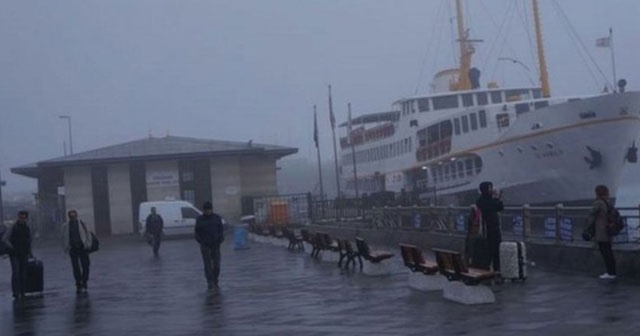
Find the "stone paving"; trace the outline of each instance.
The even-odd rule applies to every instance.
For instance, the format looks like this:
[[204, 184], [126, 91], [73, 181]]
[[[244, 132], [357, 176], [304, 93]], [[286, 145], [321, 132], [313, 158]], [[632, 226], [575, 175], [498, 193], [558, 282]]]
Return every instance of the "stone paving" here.
[[76, 295], [68, 258], [54, 242], [39, 243], [34, 252], [45, 264], [45, 293], [41, 296], [29, 297], [20, 302], [12, 302], [10, 288], [10, 268], [7, 260], [0, 260], [0, 335], [332, 335], [635, 335], [640, 327], [640, 287], [635, 281], [620, 280], [614, 283], [603, 283], [591, 275], [559, 273], [533, 269], [526, 283], [495, 285], [496, 304], [466, 306], [444, 300], [441, 292], [421, 292], [408, 288], [406, 273], [397, 254], [391, 276], [368, 277], [358, 272], [340, 270], [332, 264], [316, 262], [305, 253], [287, 251], [281, 247], [251, 242], [248, 250], [233, 250], [230, 239], [223, 245], [221, 287], [218, 291], [207, 291], [198, 248], [192, 239], [164, 241], [160, 259], [154, 259], [150, 248], [135, 237], [103, 239], [100, 251], [92, 255], [92, 270], [88, 294]]

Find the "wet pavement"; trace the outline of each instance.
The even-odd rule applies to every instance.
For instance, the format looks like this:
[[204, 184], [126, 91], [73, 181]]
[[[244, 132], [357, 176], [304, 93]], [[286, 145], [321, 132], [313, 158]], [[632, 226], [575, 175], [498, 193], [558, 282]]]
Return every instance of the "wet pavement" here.
[[340, 270], [332, 264], [315, 262], [308, 254], [288, 251], [284, 248], [252, 242], [248, 250], [234, 250], [229, 240], [223, 245], [221, 288], [215, 291], [207, 291], [197, 244], [191, 239], [164, 241], [158, 259], [153, 259], [151, 248], [132, 236], [101, 240], [101, 250], [92, 255], [89, 293], [76, 296], [69, 260], [57, 243], [40, 243], [33, 253], [45, 263], [45, 290], [43, 296], [29, 297], [20, 302], [12, 301], [10, 287], [10, 269], [8, 260], [0, 259], [0, 335], [286, 335], [575, 335], [633, 335], [640, 327], [640, 283], [622, 280], [607, 284], [585, 274], [563, 274], [533, 268], [526, 283], [508, 283], [493, 286], [497, 303], [488, 305], [466, 306], [443, 300], [441, 292], [420, 292], [408, 288], [406, 272], [396, 254], [393, 275], [384, 277], [368, 277], [358, 272]]

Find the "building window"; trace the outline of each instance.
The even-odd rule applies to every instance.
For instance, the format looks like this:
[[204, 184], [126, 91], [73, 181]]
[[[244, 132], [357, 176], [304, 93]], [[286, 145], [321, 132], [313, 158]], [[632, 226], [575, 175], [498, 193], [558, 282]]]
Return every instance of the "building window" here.
[[190, 182], [194, 180], [194, 175], [192, 171], [183, 171], [181, 174], [181, 178], [182, 182]]
[[183, 200], [187, 201], [192, 204], [195, 204], [195, 191], [193, 190], [183, 190], [182, 197]]

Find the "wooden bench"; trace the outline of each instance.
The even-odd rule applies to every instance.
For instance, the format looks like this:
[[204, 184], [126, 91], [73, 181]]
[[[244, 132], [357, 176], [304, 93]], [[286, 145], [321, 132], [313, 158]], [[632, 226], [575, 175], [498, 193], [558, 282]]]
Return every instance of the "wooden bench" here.
[[361, 258], [365, 260], [362, 264], [362, 273], [368, 275], [372, 276], [387, 275], [391, 273], [390, 264], [388, 261], [395, 255], [386, 251], [371, 251], [368, 245], [362, 237], [356, 237], [356, 242], [357, 250]]
[[496, 273], [489, 270], [468, 267], [461, 253], [454, 251], [442, 249], [434, 248], [433, 251], [435, 253], [438, 270], [451, 281], [461, 281], [468, 285], [476, 285], [483, 281], [492, 279], [496, 277]]
[[431, 260], [427, 260], [424, 256], [423, 252], [417, 247], [413, 245], [405, 244], [400, 243], [401, 254], [403, 259], [404, 265], [414, 272], [418, 272], [430, 275], [437, 273], [438, 269], [438, 265], [437, 262]]
[[296, 235], [295, 232], [283, 226], [282, 231], [284, 236], [289, 240], [289, 244], [287, 247], [288, 250], [293, 250], [298, 249], [296, 250], [300, 251], [304, 250], [303, 243], [303, 239], [301, 235]]
[[360, 237], [356, 237], [356, 243], [358, 252], [362, 258], [372, 263], [379, 263], [384, 260], [391, 258], [395, 255], [391, 253], [386, 251], [371, 251], [368, 245], [364, 239]]
[[495, 273], [487, 270], [472, 268], [468, 267], [465, 262], [461, 253], [454, 251], [433, 248], [436, 258], [439, 271], [449, 279], [443, 288], [443, 298], [466, 305], [495, 303], [495, 296], [492, 290], [488, 287], [480, 284], [483, 280], [489, 280], [495, 278]]
[[351, 262], [355, 268], [356, 263], [356, 258], [358, 258], [360, 265], [360, 269], [362, 269], [362, 261], [358, 252], [353, 249], [351, 242], [347, 239], [338, 239], [338, 245], [340, 253], [340, 259], [337, 266], [341, 267], [342, 262], [346, 257], [346, 261], [344, 267], [346, 269], [348, 269]]
[[444, 276], [437, 274], [438, 270], [438, 266], [436, 262], [431, 260], [427, 260], [420, 249], [413, 245], [407, 244], [400, 244], [400, 248], [404, 264], [410, 271], [408, 275], [408, 283], [411, 288], [422, 291], [442, 290], [448, 281]]

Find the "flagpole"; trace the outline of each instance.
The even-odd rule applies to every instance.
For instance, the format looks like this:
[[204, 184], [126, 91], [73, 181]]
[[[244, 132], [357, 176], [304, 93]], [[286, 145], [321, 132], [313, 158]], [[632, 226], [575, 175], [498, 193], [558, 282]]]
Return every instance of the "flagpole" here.
[[317, 122], [317, 118], [316, 105], [314, 105], [314, 140], [316, 148], [317, 153], [318, 169], [319, 176], [320, 190], [320, 197], [322, 201], [324, 198], [323, 182], [322, 175], [321, 162], [321, 158], [319, 144], [319, 139]]
[[338, 160], [335, 129], [335, 116], [333, 112], [332, 96], [331, 91], [331, 85], [328, 86], [329, 94], [329, 103], [330, 121], [332, 130], [333, 142], [334, 157], [335, 169], [336, 181], [337, 193], [337, 197], [341, 196], [339, 171]]
[[354, 181], [355, 192], [356, 198], [359, 198], [358, 185], [357, 169], [356, 158], [355, 147], [354, 142], [351, 135], [352, 129], [352, 122], [351, 105], [352, 104], [348, 103], [348, 125], [349, 123], [348, 132], [348, 136], [349, 142], [351, 146], [353, 167]]
[[611, 54], [612, 69], [613, 77], [613, 84], [614, 92], [617, 85], [616, 65], [615, 63], [614, 44], [613, 37], [612, 29], [610, 26], [609, 33], [610, 33], [609, 38], [609, 46]]

